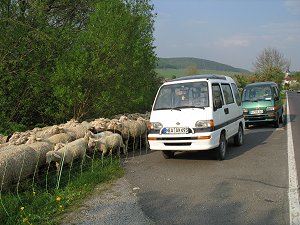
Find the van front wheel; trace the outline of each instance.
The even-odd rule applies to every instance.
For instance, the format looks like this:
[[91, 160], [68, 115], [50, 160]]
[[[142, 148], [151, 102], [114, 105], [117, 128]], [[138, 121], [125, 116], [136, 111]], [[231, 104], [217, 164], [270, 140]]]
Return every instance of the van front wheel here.
[[217, 160], [224, 160], [225, 158], [227, 147], [226, 139], [224, 134], [223, 132], [220, 136], [219, 145], [215, 150]]
[[243, 130], [242, 125], [239, 125], [238, 133], [234, 136], [234, 144], [237, 146], [241, 146], [243, 143]]
[[169, 159], [174, 157], [175, 153], [174, 151], [162, 151], [163, 156], [165, 159]]

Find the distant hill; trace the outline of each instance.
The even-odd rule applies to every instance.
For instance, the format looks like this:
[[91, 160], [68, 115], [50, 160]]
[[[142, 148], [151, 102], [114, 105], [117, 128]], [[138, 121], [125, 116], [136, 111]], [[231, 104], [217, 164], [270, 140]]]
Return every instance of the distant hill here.
[[242, 73], [252, 73], [247, 70], [239, 68], [237, 68], [224, 64], [213, 61], [203, 59], [195, 58], [183, 57], [181, 58], [159, 58], [157, 69], [184, 69], [191, 66], [196, 66], [200, 71], [204, 70], [221, 71], [233, 72]]

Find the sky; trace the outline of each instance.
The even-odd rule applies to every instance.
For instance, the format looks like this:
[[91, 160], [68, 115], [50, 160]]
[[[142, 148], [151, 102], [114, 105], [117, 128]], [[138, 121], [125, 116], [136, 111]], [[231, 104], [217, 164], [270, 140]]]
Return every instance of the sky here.
[[290, 71], [300, 71], [300, 0], [152, 0], [156, 15], [154, 27], [154, 36], [157, 56], [165, 58], [172, 57], [192, 57], [210, 60], [229, 65], [235, 67], [254, 71], [255, 69], [253, 65], [259, 55], [267, 48], [272, 48], [278, 50], [286, 59], [290, 61]]

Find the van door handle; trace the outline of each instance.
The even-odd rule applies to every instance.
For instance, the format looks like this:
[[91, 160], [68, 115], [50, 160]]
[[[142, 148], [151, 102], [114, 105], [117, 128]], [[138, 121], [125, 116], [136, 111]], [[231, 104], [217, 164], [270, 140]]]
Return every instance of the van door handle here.
[[225, 114], [229, 114], [229, 109], [228, 108], [224, 108], [224, 110]]

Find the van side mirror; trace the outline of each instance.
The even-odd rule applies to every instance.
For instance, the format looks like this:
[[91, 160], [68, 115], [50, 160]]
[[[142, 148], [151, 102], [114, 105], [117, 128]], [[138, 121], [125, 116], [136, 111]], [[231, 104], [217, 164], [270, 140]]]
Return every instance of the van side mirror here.
[[219, 98], [215, 98], [217, 99], [214, 99], [213, 105], [214, 111], [215, 111], [220, 108], [222, 108], [222, 103], [220, 99]]

